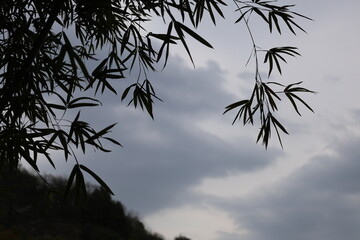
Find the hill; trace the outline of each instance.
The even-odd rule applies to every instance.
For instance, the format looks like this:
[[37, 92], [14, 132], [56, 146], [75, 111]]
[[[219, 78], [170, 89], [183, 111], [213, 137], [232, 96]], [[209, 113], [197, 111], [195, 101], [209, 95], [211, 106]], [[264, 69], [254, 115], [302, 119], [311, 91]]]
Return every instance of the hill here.
[[64, 192], [66, 185], [66, 180], [56, 177], [47, 177], [46, 182], [38, 177], [33, 175], [23, 169], [10, 172], [2, 172], [0, 175], [0, 240], [18, 240], [22, 239], [35, 240], [128, 240], [163, 240], [163, 237], [146, 229], [144, 225], [137, 216], [126, 211], [125, 207], [118, 201], [114, 201], [106, 191], [97, 187], [91, 187], [91, 192], [81, 198], [80, 202], [75, 201], [73, 190], [64, 201]]

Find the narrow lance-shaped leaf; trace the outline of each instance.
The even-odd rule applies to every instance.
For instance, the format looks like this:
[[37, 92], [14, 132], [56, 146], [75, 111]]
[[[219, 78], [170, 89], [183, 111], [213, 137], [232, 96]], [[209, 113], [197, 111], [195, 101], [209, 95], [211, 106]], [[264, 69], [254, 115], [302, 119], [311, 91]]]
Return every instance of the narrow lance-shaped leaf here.
[[96, 133], [87, 139], [86, 142], [89, 143], [93, 142], [93, 141], [98, 139], [109, 132], [111, 128], [112, 129], [116, 124], [115, 122], [114, 124], [110, 125], [107, 127]]
[[71, 189], [72, 184], [74, 180], [75, 176], [77, 172], [78, 165], [74, 165], [74, 166], [67, 181], [67, 183], [64, 194], [63, 201], [65, 201], [69, 194]]
[[213, 48], [211, 44], [202, 37], [192, 30], [185, 25], [182, 24], [178, 22], [177, 23], [180, 27], [183, 30], [191, 36], [196, 40], [206, 46], [210, 48]]
[[269, 23], [269, 21], [266, 17], [262, 12], [262, 11], [257, 8], [258, 7], [253, 7], [252, 10], [258, 14], [266, 23]]
[[76, 172], [75, 187], [74, 189], [75, 193], [75, 201], [76, 205], [80, 205], [81, 198], [83, 195], [86, 199], [87, 193], [86, 188], [85, 181], [84, 177], [80, 168], [81, 168], [81, 166], [77, 164], [79, 167], [76, 168]]
[[114, 194], [108, 186], [101, 178], [88, 168], [85, 166], [81, 164], [80, 163], [80, 168], [82, 169], [92, 176], [109, 194], [114, 195]]
[[287, 86], [284, 90], [285, 95], [286, 95], [292, 104], [296, 112], [301, 116], [294, 98], [299, 101], [304, 105], [311, 111], [314, 112], [314, 111], [305, 101], [295, 94], [295, 92], [302, 92], [313, 93], [317, 93], [315, 92], [302, 87], [295, 87], [293, 86], [299, 85], [303, 82], [296, 82], [298, 83], [294, 83]]
[[[68, 103], [67, 108], [71, 109], [71, 108], [88, 107], [99, 106], [101, 104], [99, 100], [93, 98], [87, 97], [79, 97], [74, 99]], [[84, 100], [85, 100], [85, 102], [80, 102]], [[89, 101], [86, 101], [87, 99]]]
[[280, 134], [278, 130], [278, 126], [281, 130], [282, 131], [287, 134], [289, 134], [285, 128], [283, 126], [275, 117], [271, 116], [271, 120], [276, 131], [278, 138], [279, 141], [282, 148], [283, 148], [283, 146]]

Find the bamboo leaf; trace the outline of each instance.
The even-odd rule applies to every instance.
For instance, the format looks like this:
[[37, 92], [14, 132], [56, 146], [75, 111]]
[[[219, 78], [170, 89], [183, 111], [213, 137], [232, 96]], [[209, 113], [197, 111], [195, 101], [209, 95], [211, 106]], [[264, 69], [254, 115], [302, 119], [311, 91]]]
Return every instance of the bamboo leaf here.
[[91, 170], [85, 166], [81, 164], [79, 165], [81, 169], [85, 171], [93, 177], [101, 186], [101, 187], [105, 189], [109, 194], [114, 195], [114, 194], [105, 182], [96, 174]]
[[76, 174], [78, 170], [77, 171], [78, 165], [74, 165], [74, 166], [71, 172], [67, 182], [66, 188], [64, 194], [63, 201], [65, 201], [69, 194], [71, 189], [72, 184], [74, 180]]
[[233, 109], [241, 106], [247, 103], [249, 100], [242, 100], [240, 101], [239, 101], [229, 105], [226, 107], [224, 108], [226, 109], [224, 113], [223, 114], [227, 113], [229, 111], [233, 110]]
[[266, 17], [261, 11], [262, 10], [257, 9], [259, 8], [254, 7], [254, 8], [251, 9], [256, 13], [262, 18], [263, 18], [263, 20], [267, 23], [269, 23], [269, 21]]
[[183, 30], [199, 42], [206, 46], [210, 48], [213, 48], [211, 44], [195, 32], [189, 28], [185, 25], [178, 22], [177, 23], [176, 21], [175, 26], [177, 25]]

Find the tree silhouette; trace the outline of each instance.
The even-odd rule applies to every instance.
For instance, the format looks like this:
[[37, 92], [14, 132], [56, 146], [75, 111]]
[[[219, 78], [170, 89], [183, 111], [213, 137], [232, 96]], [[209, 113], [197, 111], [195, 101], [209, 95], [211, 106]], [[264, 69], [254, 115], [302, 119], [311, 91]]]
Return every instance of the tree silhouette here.
[[180, 235], [174, 238], [176, 239], [173, 240], [191, 240], [191, 239], [186, 237], [182, 235]]
[[[3, 172], [1, 176], [7, 176], [0, 181], [0, 229], [0, 239], [59, 239], [67, 240], [74, 239], [94, 240], [98, 239], [115, 240], [129, 239], [138, 240], [164, 240], [159, 234], [149, 232], [141, 221], [133, 214], [128, 213], [120, 202], [112, 200], [110, 194], [102, 188], [92, 187], [93, 191], [89, 192], [86, 199], [82, 201], [82, 205], [76, 205], [75, 196], [70, 193], [69, 201], [63, 202], [63, 191], [66, 186], [66, 181], [61, 178], [47, 176], [47, 181], [51, 182], [52, 190], [39, 178], [24, 170], [14, 170], [14, 172]], [[9, 190], [5, 192], [5, 187]], [[71, 189], [71, 193], [75, 189]]]
[[[254, 0], [250, 1], [195, 0], [154, 1], [140, 0], [136, 1], [126, 0], [51, 0], [47, 1], [33, 0], [0, 0], [0, 167], [18, 168], [20, 160], [25, 161], [38, 172], [38, 158], [45, 158], [54, 168], [56, 164], [50, 153], [54, 151], [63, 153], [65, 160], [74, 159], [75, 165], [69, 177], [66, 189], [67, 194], [75, 186], [75, 195], [79, 200], [86, 192], [84, 173], [91, 175], [107, 192], [112, 193], [110, 189], [100, 177], [77, 160], [76, 153], [78, 149], [84, 153], [90, 148], [107, 152], [111, 150], [104, 148], [103, 142], [107, 141], [119, 145], [121, 144], [107, 135], [116, 124], [110, 125], [99, 130], [94, 129], [80, 114], [81, 109], [100, 105], [99, 94], [120, 94], [122, 100], [145, 111], [153, 118], [153, 102], [159, 99], [147, 75], [148, 71], [155, 71], [159, 64], [166, 66], [171, 46], [178, 43], [183, 46], [190, 59], [194, 63], [186, 36], [191, 38], [207, 47], [212, 48], [211, 44], [197, 33], [197, 28], [208, 16], [215, 25], [217, 19], [226, 17], [222, 9], [230, 7], [238, 13], [237, 23], [243, 23], [248, 30], [252, 47], [252, 57], [255, 62], [253, 91], [248, 99], [238, 101], [226, 107], [225, 112], [237, 110], [234, 121], [239, 120], [244, 124], [254, 124], [254, 117], [259, 118], [260, 130], [257, 139], [267, 146], [274, 129], [281, 144], [280, 132], [288, 133], [284, 126], [279, 122], [274, 113], [278, 111], [277, 102], [283, 97], [287, 98], [299, 114], [297, 103], [303, 103], [308, 109], [313, 110], [297, 94], [303, 92], [312, 92], [296, 83], [286, 86], [279, 83], [264, 81], [276, 70], [282, 74], [281, 62], [286, 62], [286, 58], [299, 55], [295, 46], [276, 47], [266, 50], [260, 49], [256, 43], [249, 24], [250, 19], [257, 18], [268, 26], [270, 32], [283, 32], [285, 28], [295, 34], [297, 30], [304, 31], [295, 21], [299, 18], [308, 18], [291, 10], [295, 5], [280, 5], [275, 1]], [[127, 71], [137, 69], [137, 80], [124, 89], [115, 89], [113, 81], [124, 78]], [[167, 30], [163, 32], [154, 32], [144, 23], [155, 19], [162, 19]], [[260, 71], [260, 57], [264, 57], [264, 61], [268, 66], [268, 74], [264, 77]]]

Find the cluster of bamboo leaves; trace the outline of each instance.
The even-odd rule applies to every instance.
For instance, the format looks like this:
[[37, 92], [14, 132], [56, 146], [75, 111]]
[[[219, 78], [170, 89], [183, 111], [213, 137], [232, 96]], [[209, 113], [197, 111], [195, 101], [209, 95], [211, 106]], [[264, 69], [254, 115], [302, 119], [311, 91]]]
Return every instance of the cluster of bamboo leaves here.
[[[120, 146], [120, 143], [108, 136], [115, 124], [96, 130], [85, 120], [81, 119], [80, 109], [99, 106], [98, 94], [122, 92], [121, 99], [136, 107], [141, 107], [153, 118], [153, 109], [154, 99], [159, 99], [146, 74], [149, 71], [156, 71], [156, 67], [160, 62], [165, 68], [170, 52], [170, 46], [178, 43], [183, 46], [190, 59], [194, 63], [186, 37], [190, 37], [212, 49], [211, 44], [204, 38], [196, 33], [196, 29], [207, 15], [215, 25], [217, 17], [225, 18], [223, 10], [229, 4], [220, 0], [138, 0], [134, 1], [128, 0], [0, 0], [0, 167], [17, 168], [20, 161], [25, 160], [38, 172], [38, 159], [45, 158], [55, 169], [56, 165], [51, 153], [55, 151], [63, 153], [66, 161], [70, 158], [76, 160], [68, 182], [68, 192], [74, 184], [79, 194], [86, 191], [83, 173], [87, 173], [97, 180], [102, 187], [111, 193], [110, 188], [91, 170], [78, 161], [75, 153], [77, 149], [86, 152], [89, 147], [101, 151], [111, 151], [102, 145], [105, 140]], [[271, 123], [275, 129], [287, 133], [285, 129], [274, 117], [272, 112], [277, 110], [276, 101], [280, 99], [279, 93], [273, 91], [268, 84], [262, 81], [258, 69], [258, 50], [254, 42], [254, 54], [257, 64], [254, 90], [249, 100], [242, 100], [228, 106], [225, 112], [239, 108], [235, 119], [242, 119], [244, 124], [252, 122], [256, 112], [260, 112], [261, 128], [258, 138], [267, 146], [270, 137]], [[245, 22], [247, 27], [250, 16], [255, 13], [268, 24], [270, 32], [275, 28], [281, 34], [280, 19], [293, 34], [296, 28], [303, 30], [295, 21], [294, 17], [305, 17], [289, 10], [294, 6], [278, 6], [276, 1], [244, 1], [232, 0], [234, 10], [239, 13], [239, 17], [235, 22]], [[269, 76], [275, 67], [281, 74], [281, 62], [286, 62], [285, 57], [298, 55], [295, 47], [276, 47], [265, 52], [265, 63], [269, 64]], [[312, 110], [296, 93], [303, 92], [312, 92], [295, 84], [284, 87], [283, 92], [299, 114], [296, 102], [299, 101]], [[125, 89], [115, 89], [113, 82], [124, 78], [124, 73], [138, 68], [138, 78]], [[155, 33], [144, 27], [144, 23], [155, 18], [161, 18], [167, 27], [166, 32]], [[99, 52], [108, 52], [105, 57], [99, 58]]]
[[[296, 35], [295, 29], [305, 32], [305, 30], [296, 23], [294, 19], [296, 17], [304, 18], [310, 20], [310, 18], [292, 11], [290, 9], [296, 5], [275, 5], [276, 1], [266, 1], [254, 0], [252, 1], [238, 1], [236, 10], [240, 15], [236, 22], [244, 21], [249, 33], [253, 47], [252, 51], [255, 62], [255, 66], [254, 77], [255, 85], [251, 94], [248, 99], [241, 100], [227, 106], [225, 110], [224, 114], [229, 111], [238, 109], [234, 119], [233, 124], [238, 120], [244, 125], [249, 124], [253, 125], [255, 116], [260, 119], [260, 130], [257, 137], [257, 142], [261, 140], [263, 145], [267, 148], [271, 137], [272, 130], [274, 129], [278, 138], [280, 145], [283, 146], [280, 133], [290, 134], [275, 116], [278, 110], [277, 103], [285, 96], [290, 102], [297, 113], [301, 116], [298, 106], [299, 102], [311, 111], [313, 110], [299, 95], [299, 93], [315, 93], [315, 92], [299, 86], [303, 81], [290, 84], [286, 86], [278, 82], [271, 81], [265, 82], [260, 72], [260, 66], [259, 59], [264, 52], [264, 64], [268, 63], [268, 74], [264, 77], [269, 78], [275, 68], [282, 75], [281, 63], [287, 63], [286, 57], [294, 57], [300, 55], [296, 47], [290, 46], [274, 47], [267, 50], [263, 50], [258, 47], [253, 36], [251, 29], [248, 23], [252, 15], [256, 15], [267, 23], [271, 34], [275, 27], [277, 31], [281, 35], [282, 29], [280, 22], [281, 20], [291, 32]], [[274, 91], [273, 85], [282, 89]]]

